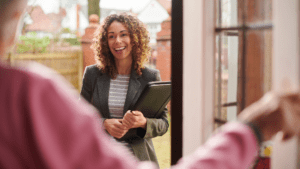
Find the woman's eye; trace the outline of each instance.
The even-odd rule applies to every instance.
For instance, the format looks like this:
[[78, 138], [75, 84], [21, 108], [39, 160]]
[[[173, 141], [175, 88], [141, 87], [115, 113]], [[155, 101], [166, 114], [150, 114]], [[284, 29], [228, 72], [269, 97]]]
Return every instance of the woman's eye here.
[[122, 36], [126, 36], [128, 35], [124, 33], [123, 35], [122, 33]]
[[109, 39], [114, 38], [114, 36], [112, 35], [108, 37]]

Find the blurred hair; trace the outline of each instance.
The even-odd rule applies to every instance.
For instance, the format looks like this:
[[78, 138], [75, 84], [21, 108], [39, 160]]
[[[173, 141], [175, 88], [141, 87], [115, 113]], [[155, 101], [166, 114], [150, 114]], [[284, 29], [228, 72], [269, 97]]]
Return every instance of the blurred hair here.
[[133, 67], [137, 74], [140, 75], [142, 74], [142, 69], [144, 68], [144, 64], [148, 61], [148, 57], [150, 53], [149, 39], [148, 32], [144, 25], [138, 18], [131, 15], [125, 14], [127, 13], [123, 13], [118, 15], [116, 14], [111, 15], [106, 18], [102, 26], [99, 27], [95, 33], [94, 38], [95, 43], [91, 46], [94, 51], [97, 62], [97, 67], [103, 71], [103, 72], [108, 74], [112, 79], [116, 78], [117, 70], [114, 57], [109, 48], [108, 43], [107, 31], [112, 22], [116, 21], [121, 23], [128, 29], [132, 46]]

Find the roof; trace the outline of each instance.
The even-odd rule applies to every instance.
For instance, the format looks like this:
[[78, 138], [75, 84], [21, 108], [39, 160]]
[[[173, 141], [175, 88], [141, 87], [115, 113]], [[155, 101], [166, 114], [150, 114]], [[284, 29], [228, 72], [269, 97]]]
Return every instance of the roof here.
[[[77, 29], [77, 17], [76, 13], [77, 7], [75, 3], [68, 8], [66, 9], [67, 13], [66, 17], [63, 19], [62, 23], [62, 27], [66, 28], [70, 28], [73, 31]], [[84, 5], [80, 7], [79, 16], [79, 18], [80, 28], [79, 28], [82, 32], [87, 26], [88, 28], [89, 23], [87, 15], [87, 7], [88, 6]]]
[[156, 0], [169, 12], [171, 10], [172, 4], [172, 0]]
[[145, 8], [145, 6], [152, 0], [101, 0], [99, 5], [101, 9], [114, 9], [118, 11], [119, 10], [131, 11], [135, 13], [139, 13], [141, 10]]
[[31, 7], [27, 8], [27, 11], [30, 15], [29, 24], [26, 28], [27, 31], [36, 31], [53, 32], [58, 32], [61, 26], [60, 24], [63, 17], [65, 17], [66, 13], [67, 12], [63, 9], [60, 9], [60, 11], [58, 14], [54, 13], [51, 13], [45, 14], [43, 10], [40, 6], [29, 6]]
[[138, 17], [142, 22], [147, 23], [160, 23], [167, 19], [169, 16], [169, 15], [166, 9], [159, 3], [155, 0], [151, 0], [147, 6], [139, 13]]

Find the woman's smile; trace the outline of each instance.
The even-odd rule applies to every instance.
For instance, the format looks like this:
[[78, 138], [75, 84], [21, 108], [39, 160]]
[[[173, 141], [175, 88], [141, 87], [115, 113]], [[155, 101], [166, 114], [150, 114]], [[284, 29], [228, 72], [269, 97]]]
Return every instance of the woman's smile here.
[[126, 47], [121, 47], [119, 48], [115, 48], [115, 51], [119, 54], [121, 54], [124, 50]]

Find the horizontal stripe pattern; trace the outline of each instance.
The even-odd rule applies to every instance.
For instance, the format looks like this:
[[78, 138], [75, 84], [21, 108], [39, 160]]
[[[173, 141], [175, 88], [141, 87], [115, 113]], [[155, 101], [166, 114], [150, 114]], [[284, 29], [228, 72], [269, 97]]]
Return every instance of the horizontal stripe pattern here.
[[[109, 96], [108, 102], [110, 114], [112, 118], [122, 118], [123, 116], [123, 111], [127, 93], [130, 76], [131, 75], [117, 75], [116, 79], [111, 79], [110, 83]], [[131, 145], [124, 141], [121, 141], [115, 140], [124, 146], [128, 148], [131, 154], [134, 155]]]
[[123, 116], [123, 111], [127, 93], [130, 76], [131, 75], [117, 75], [116, 79], [111, 79], [110, 83], [109, 96], [108, 102], [110, 114], [112, 118], [122, 118]]

